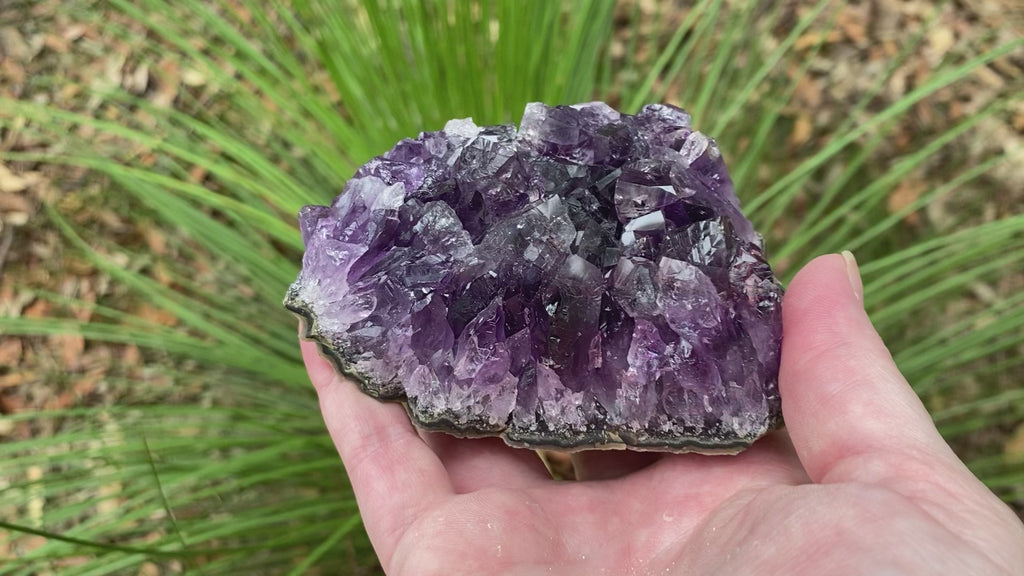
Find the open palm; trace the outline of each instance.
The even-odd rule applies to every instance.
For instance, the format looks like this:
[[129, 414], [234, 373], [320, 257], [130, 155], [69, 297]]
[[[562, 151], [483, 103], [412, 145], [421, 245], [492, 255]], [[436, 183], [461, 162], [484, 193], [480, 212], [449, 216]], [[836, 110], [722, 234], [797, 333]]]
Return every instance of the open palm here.
[[509, 448], [497, 439], [466, 440], [415, 431], [401, 407], [378, 403], [335, 374], [310, 343], [302, 343], [307, 367], [319, 394], [324, 417], [351, 479], [369, 536], [388, 575], [679, 574], [1024, 574], [1024, 525], [963, 466], [938, 434], [925, 410], [898, 371], [860, 306], [860, 286], [853, 261], [833, 254], [813, 261], [793, 281], [784, 302], [784, 339], [780, 385], [788, 432], [776, 432], [738, 456], [662, 455], [628, 452], [586, 452], [573, 456], [579, 482], [554, 482], [533, 452]]

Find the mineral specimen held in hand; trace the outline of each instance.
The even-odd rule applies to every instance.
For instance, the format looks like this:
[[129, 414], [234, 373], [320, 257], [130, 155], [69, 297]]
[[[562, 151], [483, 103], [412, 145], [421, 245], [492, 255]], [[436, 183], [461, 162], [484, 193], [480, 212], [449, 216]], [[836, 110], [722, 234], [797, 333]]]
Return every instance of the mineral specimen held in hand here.
[[675, 451], [736, 452], [781, 423], [777, 381], [781, 338], [781, 289], [765, 259], [761, 239], [743, 215], [715, 141], [691, 128], [690, 115], [670, 105], [648, 105], [635, 115], [621, 114], [601, 102], [566, 106], [527, 105], [518, 132], [514, 125], [477, 126], [470, 120], [451, 120], [443, 130], [405, 140], [360, 168], [331, 206], [306, 206], [298, 215], [306, 250], [301, 273], [286, 295], [285, 306], [305, 319], [305, 335], [373, 397], [404, 402], [418, 425], [462, 436], [499, 435], [511, 445], [571, 449], [606, 447]]

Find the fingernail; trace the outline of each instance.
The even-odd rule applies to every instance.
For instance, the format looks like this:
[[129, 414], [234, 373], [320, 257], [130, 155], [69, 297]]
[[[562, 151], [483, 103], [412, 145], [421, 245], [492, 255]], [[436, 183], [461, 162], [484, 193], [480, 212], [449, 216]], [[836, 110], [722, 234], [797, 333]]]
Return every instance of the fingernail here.
[[848, 279], [855, 296], [859, 302], [863, 300], [863, 287], [857, 262], [852, 252], [845, 250], [841, 254], [845, 261]]

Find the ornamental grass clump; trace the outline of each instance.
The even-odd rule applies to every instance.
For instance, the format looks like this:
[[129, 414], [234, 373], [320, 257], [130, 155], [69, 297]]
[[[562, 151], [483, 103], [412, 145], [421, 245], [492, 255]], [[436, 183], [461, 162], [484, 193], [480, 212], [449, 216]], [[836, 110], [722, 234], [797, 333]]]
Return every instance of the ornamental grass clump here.
[[[1024, 46], [1024, 40], [990, 41], [982, 51], [950, 52], [907, 90], [891, 98], [886, 91], [946, 8], [932, 6], [887, 52], [873, 79], [798, 146], [784, 145], [801, 117], [796, 101], [810, 79], [830, 67], [835, 20], [848, 6], [840, 0], [824, 0], [799, 7], [713, 0], [685, 8], [596, 0], [573, 2], [188, 0], [183, 2], [70, 0], [60, 3], [61, 16], [97, 32], [76, 45], [84, 54], [127, 49], [127, 66], [183, 71], [169, 98], [154, 98], [154, 85], [111, 86], [100, 74], [82, 86], [42, 73], [26, 81], [32, 90], [82, 96], [53, 103], [49, 97], [0, 100], [0, 132], [16, 139], [0, 156], [5, 165], [45, 167], [65, 176], [42, 213], [73, 250], [115, 287], [114, 296], [95, 302], [78, 301], [20, 278], [4, 278], [57, 312], [46, 317], [2, 316], [0, 332], [38, 342], [47, 335], [80, 334], [87, 342], [135, 345], [145, 354], [145, 378], [107, 378], [104, 384], [120, 401], [3, 416], [27, 430], [53, 429], [54, 433], [0, 443], [0, 542], [8, 552], [0, 574], [119, 574], [158, 570], [219, 574], [373, 573], [376, 564], [335, 449], [326, 434], [298, 352], [295, 321], [279, 304], [299, 272], [303, 243], [295, 216], [304, 205], [327, 205], [362, 164], [423, 131], [443, 130], [448, 119], [472, 117], [481, 126], [514, 123], [530, 101], [554, 106], [601, 100], [630, 115], [652, 101], [685, 106], [696, 130], [714, 136], [746, 215], [765, 238], [767, 260], [783, 285], [801, 265], [820, 252], [854, 249], [862, 266], [866, 306], [904, 373], [932, 409], [939, 428], [956, 445], [985, 448], [963, 453], [972, 469], [1006, 499], [1020, 499], [1024, 465], [970, 434], [1010, 429], [1024, 412], [1024, 390], [1002, 384], [1021, 365], [1024, 301], [1020, 294], [990, 298], [984, 306], [950, 306], [981, 286], [996, 285], [1024, 269], [1024, 216], [968, 219], [965, 211], [948, 231], [906, 225], [907, 217], [968, 186], [984, 188], [1004, 156], [988, 154], [966, 163], [949, 150], [1018, 103], [1024, 91], [1011, 89], [934, 130], [905, 133], [919, 106]], [[80, 222], [65, 200], [76, 198], [85, 182], [103, 191], [93, 199], [135, 226], [159, 231], [171, 247], [162, 253], [141, 242], [120, 242]], [[901, 182], [918, 173], [942, 174], [941, 182], [897, 207], [889, 203]], [[174, 385], [175, 394], [161, 396], [147, 383], [158, 377]], [[30, 3], [24, 3], [20, 26], [35, 22]], [[670, 262], [649, 273], [675, 274], [679, 267]], [[160, 314], [135, 314], [142, 304]], [[635, 226], [634, 242], [649, 231]]]

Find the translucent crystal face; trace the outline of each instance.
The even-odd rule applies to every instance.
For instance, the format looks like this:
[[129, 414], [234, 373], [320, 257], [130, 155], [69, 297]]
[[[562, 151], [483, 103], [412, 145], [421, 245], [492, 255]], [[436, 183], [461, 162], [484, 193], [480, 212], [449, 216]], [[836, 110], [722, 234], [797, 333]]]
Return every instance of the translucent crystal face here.
[[566, 448], [615, 447], [677, 451], [738, 451], [781, 423], [777, 381], [781, 338], [781, 289], [765, 259], [761, 239], [743, 214], [715, 142], [691, 127], [688, 113], [667, 105], [648, 105], [635, 115], [622, 115], [601, 102], [568, 106], [528, 105], [518, 131], [511, 125], [478, 127], [470, 120], [450, 120], [444, 130], [401, 141], [392, 150], [362, 166], [330, 206], [307, 206], [298, 215], [306, 250], [301, 273], [286, 295], [285, 305], [305, 319], [306, 336], [373, 397], [404, 402], [417, 425], [462, 436], [500, 436], [514, 446]]

